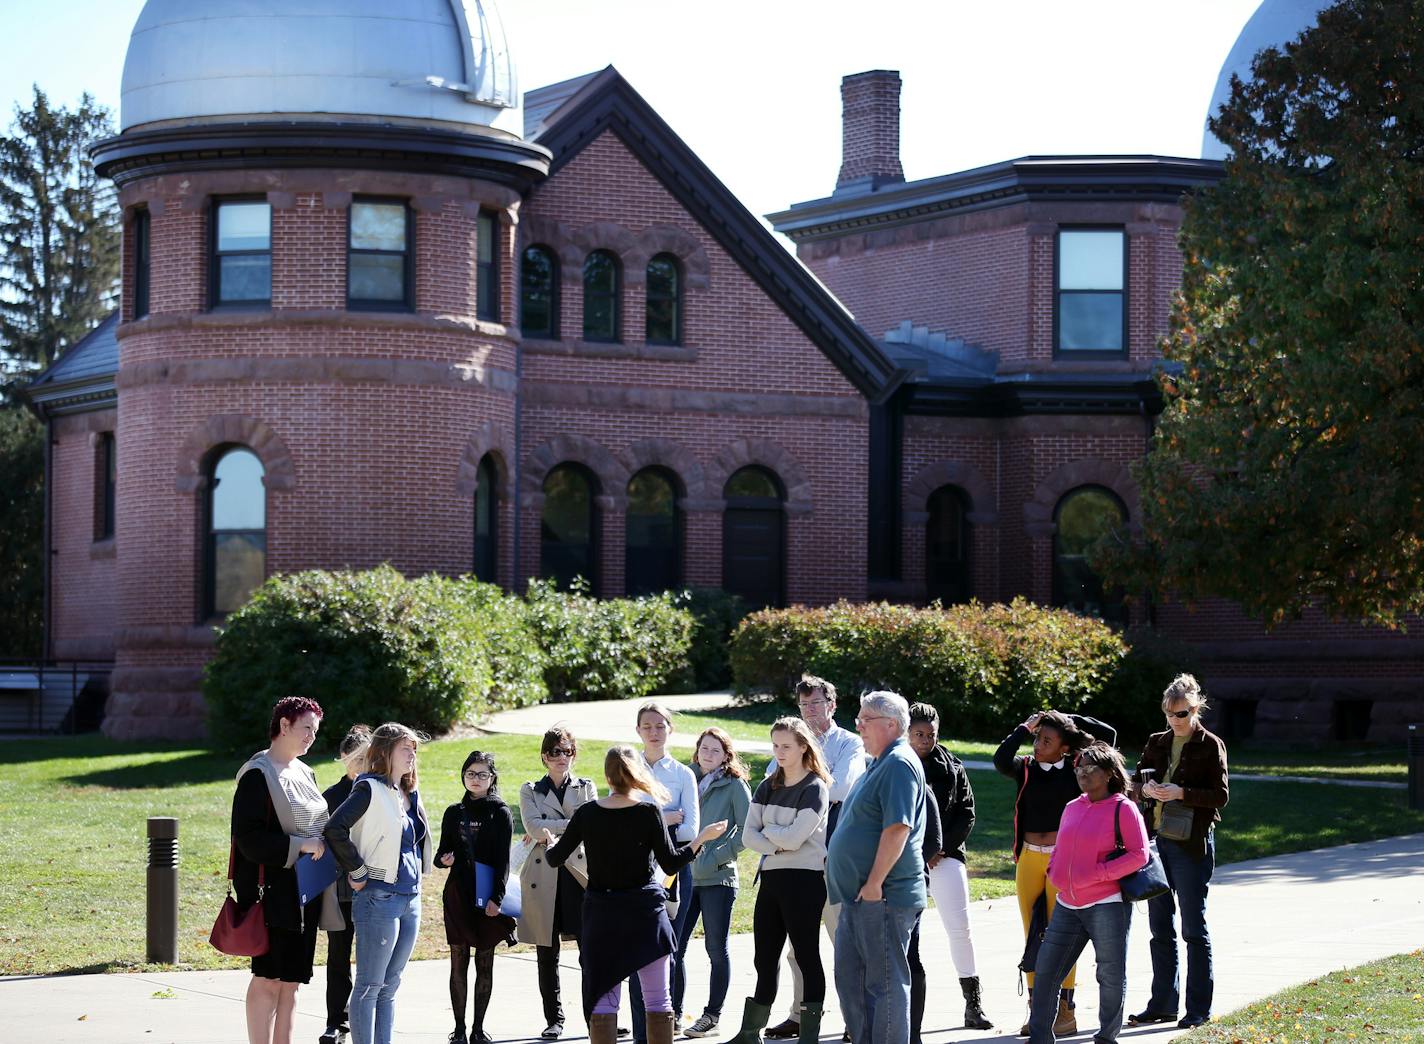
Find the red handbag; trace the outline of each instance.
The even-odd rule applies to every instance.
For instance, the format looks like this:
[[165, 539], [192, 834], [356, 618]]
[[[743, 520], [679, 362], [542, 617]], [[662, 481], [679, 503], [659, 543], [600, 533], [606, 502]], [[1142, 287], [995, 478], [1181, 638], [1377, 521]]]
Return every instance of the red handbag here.
[[228, 874], [228, 892], [212, 929], [209, 941], [219, 951], [232, 956], [256, 957], [266, 954], [271, 946], [264, 916], [263, 895], [265, 880], [265, 866], [259, 863], [258, 900], [244, 911], [235, 900], [232, 889], [235, 855], [235, 845], [230, 851]]

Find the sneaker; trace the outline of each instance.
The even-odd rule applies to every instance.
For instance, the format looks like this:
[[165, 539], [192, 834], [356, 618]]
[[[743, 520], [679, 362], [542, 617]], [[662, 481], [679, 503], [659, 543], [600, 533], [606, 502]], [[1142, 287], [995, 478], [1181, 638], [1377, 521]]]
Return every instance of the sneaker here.
[[554, 1022], [547, 1025], [540, 1035], [541, 1039], [549, 1041], [557, 1040], [561, 1038], [565, 1029], [561, 1022]]
[[764, 1038], [780, 1040], [798, 1038], [800, 1030], [799, 1021], [788, 1018], [781, 1023], [764, 1031], [762, 1035]]
[[694, 1021], [685, 1031], [685, 1036], [692, 1038], [698, 1038], [708, 1036], [717, 1029], [719, 1020], [715, 1017], [704, 1012], [701, 1016]]
[[343, 1044], [345, 1037], [345, 1031], [343, 1027], [333, 1026], [327, 1026], [318, 1039], [318, 1044]]

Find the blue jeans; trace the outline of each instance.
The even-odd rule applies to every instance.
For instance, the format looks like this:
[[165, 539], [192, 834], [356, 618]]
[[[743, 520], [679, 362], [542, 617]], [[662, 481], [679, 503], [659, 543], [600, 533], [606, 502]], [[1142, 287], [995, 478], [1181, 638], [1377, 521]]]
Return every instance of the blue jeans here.
[[678, 935], [679, 944], [673, 979], [673, 1006], [675, 1011], [682, 1012], [685, 990], [684, 960], [695, 927], [700, 915], [704, 928], [704, 943], [711, 967], [709, 998], [703, 1012], [716, 1018], [720, 1018], [730, 982], [729, 934], [733, 907], [737, 893], [736, 887], [722, 885], [694, 886], [687, 916]]
[[[686, 865], [679, 871], [677, 884], [679, 904], [676, 916], [671, 919], [674, 938], [681, 939], [685, 924], [690, 912], [693, 889], [691, 865]], [[638, 978], [636, 974], [628, 979], [633, 1037], [635, 1044], [646, 1044], [646, 1025], [644, 1000]], [[681, 998], [683, 977], [681, 961], [676, 955], [671, 963], [673, 1010], [680, 1016], [679, 1002]]]
[[355, 931], [356, 964], [350, 1007], [350, 1025], [354, 1044], [390, 1044], [393, 1025], [393, 1002], [405, 966], [415, 945], [420, 923], [420, 894], [399, 894], [367, 886], [353, 896], [352, 920]]
[[910, 1010], [911, 974], [908, 955], [911, 933], [922, 908], [858, 900], [842, 903], [834, 942], [836, 987], [846, 1027], [855, 1044], [908, 1044], [910, 1032]]
[[1029, 1028], [1029, 1044], [1051, 1044], [1055, 1039], [1053, 1028], [1058, 1008], [1060, 986], [1090, 940], [1094, 947], [1097, 968], [1100, 1026], [1093, 1039], [1099, 1044], [1116, 1041], [1122, 1026], [1126, 992], [1126, 950], [1131, 917], [1131, 903], [1113, 902], [1077, 909], [1064, 906], [1060, 896], [1045, 932], [1037, 958]]
[[1180, 911], [1181, 935], [1186, 944], [1187, 967], [1186, 971], [1185, 1012], [1187, 1016], [1210, 1017], [1214, 984], [1210, 938], [1205, 918], [1208, 887], [1214, 871], [1214, 834], [1208, 834], [1205, 856], [1200, 860], [1193, 859], [1181, 843], [1158, 838], [1158, 850], [1171, 891], [1148, 901], [1153, 979], [1149, 1010], [1174, 1015], [1178, 1009], [1178, 952], [1174, 913]]

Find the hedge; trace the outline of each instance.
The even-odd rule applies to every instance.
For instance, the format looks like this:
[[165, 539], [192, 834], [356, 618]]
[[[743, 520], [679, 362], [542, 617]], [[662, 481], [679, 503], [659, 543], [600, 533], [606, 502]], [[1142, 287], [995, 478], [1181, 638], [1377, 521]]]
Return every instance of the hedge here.
[[1124, 637], [1099, 621], [1017, 599], [1008, 605], [971, 603], [944, 608], [920, 608], [880, 603], [760, 611], [745, 618], [732, 637], [730, 654], [735, 687], [739, 693], [766, 692], [785, 695], [803, 671], [828, 678], [848, 700], [871, 688], [893, 689], [911, 701], [931, 702], [942, 713], [944, 733], [958, 737], [996, 739], [1035, 710], [1049, 708], [1095, 714], [1122, 729], [1146, 720], [1138, 709], [1144, 703], [1161, 719], [1153, 693], [1139, 690], [1156, 680], [1169, 665], [1167, 656], [1154, 661], [1132, 652]]

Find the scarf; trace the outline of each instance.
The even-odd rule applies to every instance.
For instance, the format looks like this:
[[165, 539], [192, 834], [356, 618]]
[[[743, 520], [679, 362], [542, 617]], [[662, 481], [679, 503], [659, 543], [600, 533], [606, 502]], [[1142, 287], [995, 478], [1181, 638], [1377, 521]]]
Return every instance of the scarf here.
[[726, 775], [726, 766], [720, 766], [711, 772], [701, 776], [698, 781], [698, 785], [699, 797], [705, 797], [713, 784]]

